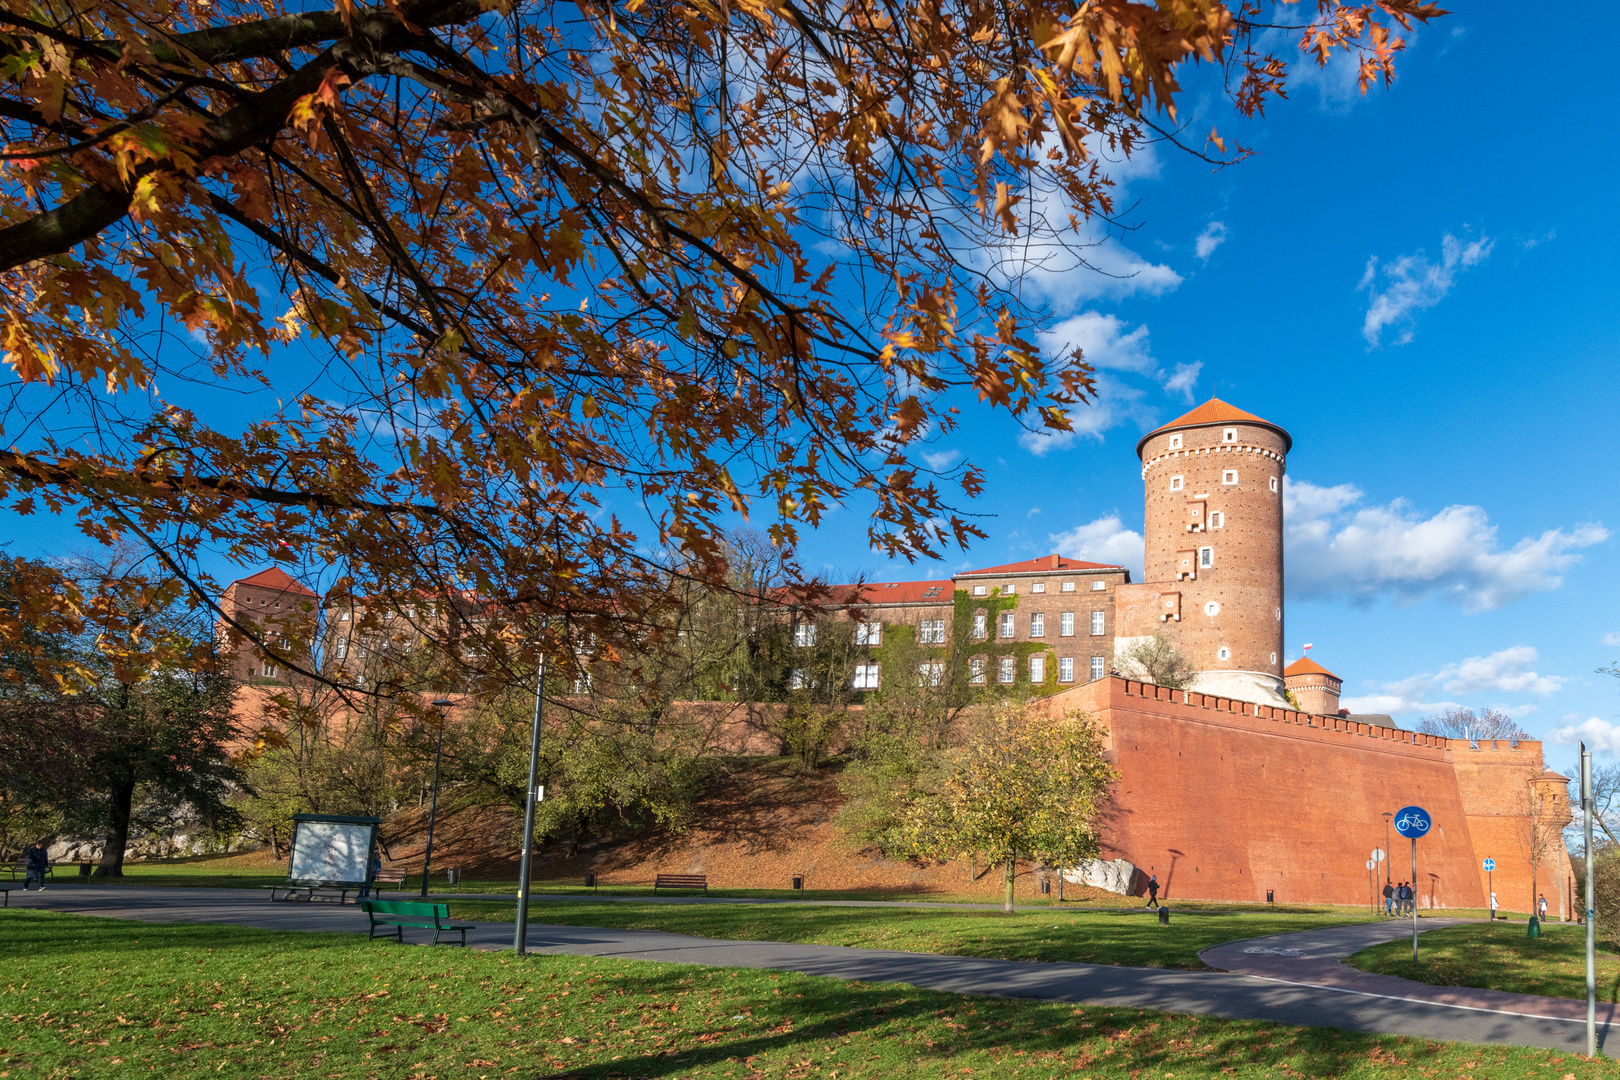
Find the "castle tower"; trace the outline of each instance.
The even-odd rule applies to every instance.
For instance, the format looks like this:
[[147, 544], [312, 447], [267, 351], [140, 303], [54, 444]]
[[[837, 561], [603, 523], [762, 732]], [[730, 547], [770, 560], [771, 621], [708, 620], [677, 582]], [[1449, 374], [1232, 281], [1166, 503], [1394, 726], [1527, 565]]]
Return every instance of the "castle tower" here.
[[1183, 416], [1143, 437], [1137, 445], [1145, 488], [1145, 582], [1155, 586], [1157, 620], [1198, 671], [1198, 690], [1253, 701], [1282, 702], [1283, 586], [1282, 481], [1291, 438], [1284, 428], [1213, 398]]
[[1339, 699], [1343, 680], [1308, 657], [1302, 657], [1284, 669], [1284, 680], [1287, 691], [1292, 694], [1302, 710], [1320, 715], [1336, 715], [1339, 711]]

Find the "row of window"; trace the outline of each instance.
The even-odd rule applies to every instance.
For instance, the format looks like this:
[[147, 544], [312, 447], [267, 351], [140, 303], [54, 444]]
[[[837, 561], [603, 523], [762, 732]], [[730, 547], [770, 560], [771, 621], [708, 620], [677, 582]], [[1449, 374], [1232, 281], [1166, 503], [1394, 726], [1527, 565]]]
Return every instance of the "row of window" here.
[[[1238, 470], [1229, 469], [1222, 472], [1222, 484], [1227, 486], [1236, 485], [1240, 482]], [[1179, 492], [1184, 490], [1184, 477], [1180, 475], [1171, 475], [1168, 489], [1172, 492]], [[1277, 476], [1270, 476], [1269, 481], [1269, 488], [1271, 492], [1278, 492], [1278, 480]]]
[[[976, 597], [988, 596], [989, 585], [975, 585], [972, 589], [972, 595]], [[1016, 583], [1004, 583], [1000, 588], [1002, 595], [1016, 595], [1017, 590]], [[1045, 582], [1034, 582], [1031, 586], [1031, 592], [1035, 594], [1043, 594], [1047, 592], [1047, 586]], [[1060, 592], [1068, 593], [1076, 591], [1076, 583], [1072, 581], [1063, 581], [1060, 585]], [[1106, 582], [1102, 580], [1092, 580], [1090, 587], [1090, 591], [1106, 591]]]
[[[877, 690], [880, 684], [880, 665], [876, 663], [856, 664], [852, 684], [855, 690]], [[929, 662], [918, 665], [918, 685], [941, 686], [945, 677], [945, 665], [941, 662]], [[1011, 685], [1016, 680], [1017, 662], [1014, 657], [1001, 657], [998, 662], [996, 672], [998, 683]], [[1034, 683], [1045, 683], [1047, 657], [1035, 656], [1028, 659], [1029, 680]], [[1075, 657], [1058, 657], [1057, 679], [1058, 683], [1069, 683], [1075, 680]], [[986, 657], [973, 657], [970, 661], [970, 683], [982, 686], [986, 681]], [[1106, 673], [1106, 657], [1093, 655], [1090, 659], [1089, 672], [1091, 681], [1102, 679]], [[805, 689], [810, 685], [805, 669], [792, 669], [789, 683], [790, 689]]]
[[[1236, 444], [1239, 440], [1239, 432], [1237, 428], [1222, 428], [1222, 444]], [[1172, 434], [1169, 438], [1169, 449], [1178, 450], [1183, 448], [1183, 434]]]
[[[945, 641], [945, 619], [920, 621], [917, 628], [917, 639], [920, 644], [944, 645]], [[874, 621], [856, 623], [855, 645], [878, 646], [882, 641], [883, 623]], [[794, 628], [794, 645], [801, 647], [811, 647], [817, 643], [817, 623], [797, 623]], [[1005, 640], [1016, 636], [1016, 613], [1004, 612], [999, 616], [998, 637]], [[1034, 638], [1046, 637], [1045, 613], [1034, 613], [1029, 616], [1029, 637]], [[1075, 636], [1075, 612], [1061, 612], [1059, 616], [1059, 637]], [[1093, 637], [1105, 635], [1106, 616], [1104, 611], [1092, 611], [1090, 615], [1090, 632]], [[974, 614], [973, 637], [979, 639], [987, 638], [987, 616], [983, 613]], [[1212, 565], [1212, 553], [1208, 560], [1201, 563], [1205, 566]]]

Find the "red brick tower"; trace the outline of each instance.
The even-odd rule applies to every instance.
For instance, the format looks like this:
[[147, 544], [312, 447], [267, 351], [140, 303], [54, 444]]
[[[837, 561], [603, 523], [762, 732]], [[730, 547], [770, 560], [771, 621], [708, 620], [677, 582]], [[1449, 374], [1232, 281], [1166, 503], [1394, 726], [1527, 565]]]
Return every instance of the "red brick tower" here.
[[1342, 679], [1307, 657], [1302, 657], [1284, 669], [1284, 680], [1287, 690], [1293, 694], [1301, 709], [1315, 714], [1334, 715], [1339, 712], [1339, 699], [1342, 687]]
[[1283, 544], [1282, 481], [1291, 438], [1283, 428], [1214, 398], [1142, 438], [1137, 447], [1145, 488], [1145, 582], [1156, 583], [1159, 594], [1155, 610], [1199, 673], [1198, 689], [1248, 700], [1281, 700], [1283, 631]]

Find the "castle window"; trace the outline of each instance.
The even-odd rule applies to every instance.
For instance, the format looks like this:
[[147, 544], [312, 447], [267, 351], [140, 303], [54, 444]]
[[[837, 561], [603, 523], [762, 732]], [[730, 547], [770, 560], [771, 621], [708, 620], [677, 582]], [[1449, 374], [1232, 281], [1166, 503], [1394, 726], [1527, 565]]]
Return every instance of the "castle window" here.
[[1032, 656], [1029, 662], [1030, 679], [1032, 683], [1045, 683], [1045, 656]]
[[1225, 485], [1234, 485], [1238, 483], [1238, 474], [1236, 470], [1223, 470], [1222, 477], [1222, 483]]
[[944, 670], [944, 664], [940, 662], [928, 662], [919, 665], [919, 686], [939, 686], [943, 684]]
[[973, 616], [972, 634], [975, 639], [984, 639], [987, 635], [987, 616], [983, 613], [978, 613]]
[[793, 668], [790, 672], [788, 683], [789, 690], [799, 690], [807, 688], [810, 685], [804, 668]]
[[339, 621], [350, 621], [351, 616], [349, 611], [344, 611], [340, 614]]
[[1011, 596], [1016, 594], [1016, 583], [1005, 583], [1001, 590], [1003, 595]]
[[944, 644], [944, 620], [924, 620], [919, 625], [919, 644]]
[[982, 657], [974, 657], [970, 659], [970, 683], [976, 685], [982, 685], [985, 680], [985, 659]]
[[1179, 475], [1175, 475], [1170, 478], [1170, 491], [1174, 492], [1183, 490], [1183, 477]]
[[1224, 512], [1210, 512], [1208, 521], [1210, 529], [1216, 529], [1224, 527]]
[[277, 671], [276, 666], [272, 663], [267, 661], [261, 666], [261, 676], [267, 678], [275, 678]]
[[1002, 657], [999, 663], [999, 681], [1003, 684], [1010, 684], [1014, 682], [1016, 673], [1016, 660], [1012, 657]]
[[1101, 580], [1094, 580], [1091, 586], [1092, 591], [1105, 591], [1106, 587], [1106, 583]]
[[1031, 638], [1044, 637], [1044, 614], [1039, 613], [1031, 614], [1029, 634]]
[[1009, 639], [1013, 637], [1015, 633], [1015, 615], [1009, 611], [1001, 614], [999, 636], [1003, 639]]
[[1075, 591], [1075, 583], [1072, 581], [1066, 581], [1061, 584], [1060, 591], [1066, 593]]
[[336, 639], [334, 649], [335, 658], [340, 660], [346, 658], [348, 654], [349, 642], [347, 638], [340, 637]]
[[1213, 565], [1213, 547], [1204, 547], [1199, 549], [1199, 568], [1211, 568]]
[[1101, 656], [1092, 656], [1090, 666], [1090, 677], [1092, 681], [1100, 680], [1105, 676], [1105, 657]]
[[1169, 437], [1169, 449], [1174, 450], [1178, 450], [1182, 448], [1183, 444], [1183, 436], [1179, 434], [1174, 434]]
[[972, 595], [977, 596], [983, 596], [987, 595], [987, 586], [983, 585], [975, 585], [973, 588]]
[[1270, 654], [1270, 660], [1269, 662], [1273, 665], [1277, 663], [1277, 654], [1274, 652]]
[[859, 622], [856, 626], [855, 644], [876, 646], [881, 644], [882, 628], [882, 622]]
[[1046, 584], [1043, 582], [1037, 582], [1032, 585], [1031, 589], [1032, 593], [1040, 594], [1046, 592]]
[[1224, 428], [1222, 434], [1222, 443], [1236, 443], [1238, 440], [1238, 430], [1235, 428]]
[[794, 645], [801, 647], [813, 647], [817, 641], [817, 628], [815, 623], [799, 623], [794, 626]]
[[1225, 647], [1221, 647], [1218, 651], [1217, 656], [1219, 660], [1230, 660], [1230, 650]]
[[1073, 636], [1074, 632], [1074, 613], [1070, 612], [1064, 612], [1060, 614], [1060, 636]]
[[1091, 632], [1092, 636], [1100, 636], [1104, 634], [1105, 630], [1105, 613], [1102, 611], [1093, 611], [1091, 614]]
[[1207, 616], [1213, 617], [1218, 615], [1221, 609], [1218, 602], [1211, 600], [1205, 604], [1204, 610]]
[[1272, 476], [1269, 483], [1270, 491], [1274, 493], [1278, 491], [1278, 477]]
[[1072, 657], [1064, 657], [1059, 659], [1058, 681], [1061, 683], [1068, 683], [1073, 681], [1074, 677], [1074, 662]]

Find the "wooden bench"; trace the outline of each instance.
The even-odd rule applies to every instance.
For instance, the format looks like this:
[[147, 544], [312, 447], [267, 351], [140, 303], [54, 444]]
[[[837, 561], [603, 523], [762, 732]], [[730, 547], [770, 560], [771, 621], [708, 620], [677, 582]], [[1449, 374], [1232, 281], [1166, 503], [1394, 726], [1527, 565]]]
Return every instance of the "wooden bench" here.
[[657, 874], [655, 881], [654, 889], [655, 893], [660, 889], [690, 889], [707, 891], [706, 875], [696, 874]]
[[373, 885], [392, 884], [397, 885], [397, 891], [403, 891], [408, 874], [405, 869], [379, 869], [373, 877], [372, 881]]
[[9, 909], [9, 893], [15, 887], [11, 885], [0, 886], [0, 896], [3, 896], [3, 906]]
[[[17, 859], [9, 865], [0, 868], [9, 873], [11, 880], [15, 881], [20, 877], [25, 877], [27, 872], [27, 858], [25, 856]], [[55, 861], [47, 863], [46, 876], [54, 880], [54, 873]]]
[[403, 944], [403, 930], [406, 926], [434, 930], [433, 944], [438, 944], [442, 932], [459, 931], [461, 936], [460, 944], [465, 947], [465, 931], [474, 928], [474, 924], [457, 924], [449, 922], [448, 904], [385, 900], [365, 900], [360, 902], [370, 921], [370, 938], [376, 938], [378, 927], [393, 927], [398, 942]]
[[281, 891], [287, 894], [283, 899], [292, 899], [297, 892], [304, 892], [306, 901], [313, 902], [316, 891], [338, 892], [338, 903], [345, 903], [350, 892], [359, 892], [363, 886], [350, 882], [334, 882], [310, 880], [294, 880], [290, 879], [286, 882], [262, 887], [271, 890], [271, 901], [277, 900], [276, 892]]

